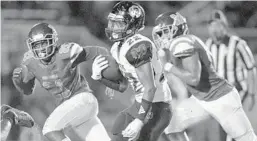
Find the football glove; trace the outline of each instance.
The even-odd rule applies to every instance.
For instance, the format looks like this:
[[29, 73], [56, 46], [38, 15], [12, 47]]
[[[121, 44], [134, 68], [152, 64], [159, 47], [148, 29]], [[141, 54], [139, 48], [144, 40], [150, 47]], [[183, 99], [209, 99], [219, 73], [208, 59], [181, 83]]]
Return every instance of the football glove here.
[[92, 74], [91, 78], [95, 80], [100, 80], [102, 78], [102, 74], [101, 74], [103, 70], [107, 68], [109, 66], [108, 64], [108, 60], [104, 59], [106, 58], [101, 55], [100, 55], [96, 57], [92, 65]]
[[122, 131], [123, 138], [124, 137], [128, 137], [129, 139], [129, 141], [131, 141], [135, 139], [138, 135], [139, 134], [141, 129], [142, 129], [143, 125], [144, 125], [142, 120], [136, 118], [136, 119], [133, 120], [126, 128], [126, 129]]

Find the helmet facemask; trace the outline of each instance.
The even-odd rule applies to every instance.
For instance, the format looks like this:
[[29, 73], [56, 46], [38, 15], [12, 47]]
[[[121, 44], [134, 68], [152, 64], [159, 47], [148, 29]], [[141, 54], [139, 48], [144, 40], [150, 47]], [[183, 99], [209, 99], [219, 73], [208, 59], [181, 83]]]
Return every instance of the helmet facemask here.
[[123, 16], [114, 14], [112, 13], [110, 13], [108, 17], [108, 26], [105, 30], [106, 35], [110, 40], [114, 41], [118, 41], [122, 40], [127, 37], [133, 33], [133, 30], [131, 29], [129, 29], [129, 24], [126, 24], [129, 22], [125, 21], [125, 20]]
[[46, 59], [53, 55], [55, 51], [56, 47], [56, 41], [59, 39], [53, 34], [46, 34], [45, 36], [42, 34], [38, 34], [36, 35], [35, 35], [31, 38], [27, 39], [27, 45], [29, 49], [33, 52], [34, 56], [34, 58], [39, 59]]
[[169, 48], [169, 46], [173, 39], [179, 36], [188, 34], [188, 27], [185, 18], [177, 12], [175, 13], [171, 12], [167, 12], [158, 16], [155, 21], [156, 25], [153, 29], [152, 34], [153, 39], [157, 47], [162, 49], [165, 48]]
[[169, 46], [172, 40], [176, 34], [178, 30], [178, 28], [176, 26], [172, 25], [168, 25], [162, 26], [158, 25], [154, 27], [152, 32], [152, 36], [155, 44], [157, 48], [161, 49], [168, 48], [169, 48]]

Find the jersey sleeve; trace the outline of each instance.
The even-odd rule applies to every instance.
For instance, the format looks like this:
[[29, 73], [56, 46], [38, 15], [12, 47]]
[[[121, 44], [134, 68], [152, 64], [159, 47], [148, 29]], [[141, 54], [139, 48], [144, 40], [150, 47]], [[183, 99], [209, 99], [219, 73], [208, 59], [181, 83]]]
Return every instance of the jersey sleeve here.
[[90, 60], [92, 60], [97, 56], [101, 54], [104, 55], [109, 55], [109, 51], [106, 48], [97, 46], [89, 46], [83, 47], [78, 44], [74, 43], [64, 43], [60, 48], [59, 53], [63, 55], [65, 58], [69, 58], [71, 63], [72, 63], [72, 67], [74, 67], [81, 63], [82, 62]]
[[151, 61], [153, 55], [152, 52], [152, 46], [151, 42], [147, 41], [142, 41], [140, 42], [139, 42], [133, 45], [127, 52], [125, 56], [129, 63], [136, 68]]
[[255, 67], [255, 61], [252, 53], [246, 42], [243, 40], [239, 41], [239, 42], [237, 46], [237, 49], [242, 59], [244, 64], [247, 69], [253, 69], [251, 68]]
[[171, 43], [170, 48], [171, 53], [172, 51], [173, 56], [178, 58], [183, 57], [187, 57], [191, 56], [195, 53], [196, 49], [194, 46], [194, 42], [191, 40], [184, 37], [183, 36], [181, 40], [180, 38], [177, 42], [176, 40], [175, 43]]
[[84, 48], [87, 54], [86, 56], [86, 60], [94, 60], [95, 58], [96, 57], [100, 55], [109, 56], [111, 55], [110, 51], [106, 48], [105, 47], [95, 46], [88, 46], [84, 47]]

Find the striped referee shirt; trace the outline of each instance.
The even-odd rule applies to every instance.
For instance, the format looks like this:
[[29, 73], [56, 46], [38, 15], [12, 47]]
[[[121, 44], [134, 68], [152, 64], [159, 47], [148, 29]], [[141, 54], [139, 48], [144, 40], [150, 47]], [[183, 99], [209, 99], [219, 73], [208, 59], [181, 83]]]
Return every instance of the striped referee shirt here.
[[245, 96], [247, 93], [252, 94], [256, 94], [257, 80], [255, 63], [253, 55], [245, 41], [236, 36], [228, 36], [219, 44], [215, 44], [212, 39], [209, 38], [206, 42], [207, 47], [210, 52], [212, 53], [214, 66], [215, 66], [216, 70], [220, 76], [226, 79], [238, 89], [236, 90], [243, 92]]

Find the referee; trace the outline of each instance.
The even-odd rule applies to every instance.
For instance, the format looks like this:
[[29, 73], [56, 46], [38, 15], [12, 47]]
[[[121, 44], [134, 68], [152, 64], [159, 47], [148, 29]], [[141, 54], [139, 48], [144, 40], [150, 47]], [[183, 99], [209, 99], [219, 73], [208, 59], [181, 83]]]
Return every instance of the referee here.
[[[253, 55], [246, 42], [242, 39], [237, 36], [230, 34], [227, 20], [224, 14], [220, 10], [216, 10], [212, 12], [208, 27], [209, 35], [210, 33], [210, 38], [206, 42], [207, 47], [213, 56], [213, 62], [217, 72], [220, 76], [225, 78], [232, 84], [236, 87], [239, 92], [241, 97], [242, 103], [244, 103], [246, 98], [249, 98], [250, 102], [249, 110], [252, 110], [255, 103], [255, 97], [257, 93], [257, 75], [255, 63]], [[228, 136], [227, 141], [231, 140]]]

